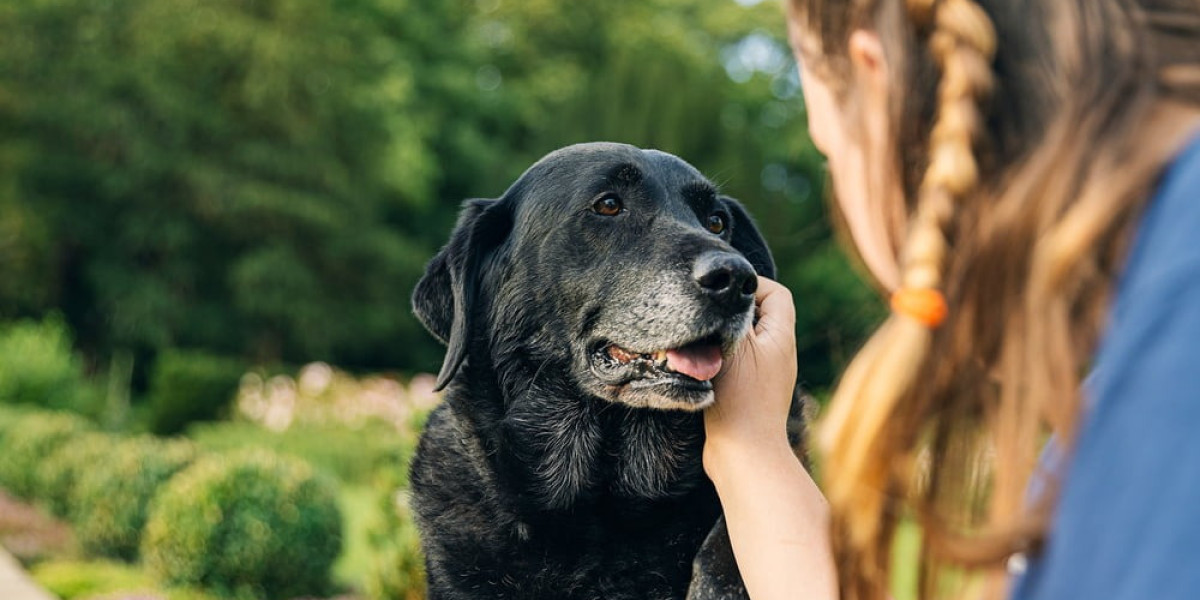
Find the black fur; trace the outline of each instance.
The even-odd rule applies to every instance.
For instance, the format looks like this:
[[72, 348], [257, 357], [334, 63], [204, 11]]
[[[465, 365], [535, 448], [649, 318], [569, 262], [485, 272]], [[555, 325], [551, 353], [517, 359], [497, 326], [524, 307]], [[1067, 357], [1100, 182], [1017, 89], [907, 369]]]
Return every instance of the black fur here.
[[[738, 202], [721, 196], [696, 170], [672, 155], [615, 144], [585, 144], [556, 151], [532, 167], [500, 199], [467, 201], [449, 243], [430, 263], [412, 298], [416, 315], [449, 348], [437, 382], [447, 389], [445, 402], [431, 415], [411, 471], [413, 503], [426, 555], [430, 598], [617, 599], [744, 598], [722, 524], [718, 499], [702, 468], [703, 422], [699, 410], [713, 401], [704, 382], [605, 359], [604, 349], [609, 342], [644, 353], [705, 341], [728, 352], [750, 325], [754, 307], [746, 293], [732, 292], [718, 300], [697, 284], [697, 265], [719, 262], [774, 277], [774, 265], [764, 241]], [[608, 217], [591, 210], [595, 200], [615, 193], [626, 210]], [[726, 230], [716, 235], [704, 227], [713, 213], [726, 219]]]

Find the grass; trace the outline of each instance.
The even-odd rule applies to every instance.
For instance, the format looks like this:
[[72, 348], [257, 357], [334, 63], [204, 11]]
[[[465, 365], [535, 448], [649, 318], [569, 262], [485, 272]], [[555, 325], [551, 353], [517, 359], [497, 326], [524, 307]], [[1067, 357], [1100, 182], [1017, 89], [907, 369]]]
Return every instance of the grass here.
[[381, 469], [396, 468], [413, 452], [414, 441], [392, 427], [379, 423], [354, 429], [337, 425], [326, 426], [298, 425], [281, 432], [269, 431], [253, 423], [233, 421], [193, 425], [186, 435], [205, 450], [220, 452], [252, 448], [267, 448], [278, 453], [295, 456], [308, 461], [314, 466], [336, 477], [343, 483], [357, 485], [370, 485]]
[[338, 501], [343, 515], [343, 549], [333, 567], [333, 578], [337, 585], [362, 590], [367, 577], [371, 551], [368, 542], [371, 524], [379, 522], [374, 513], [377, 509], [376, 492], [368, 486], [354, 485], [341, 485]]
[[911, 521], [906, 520], [900, 523], [892, 549], [893, 566], [890, 585], [894, 600], [916, 600], [918, 587], [920, 536], [920, 531], [917, 525]]
[[38, 583], [63, 600], [71, 600], [105, 594], [124, 592], [153, 592], [158, 586], [149, 576], [137, 567], [116, 562], [55, 559], [38, 564], [32, 569], [31, 574]]
[[215, 597], [191, 588], [176, 588], [164, 589], [145, 571], [133, 565], [101, 560], [54, 559], [40, 563], [32, 569], [31, 574], [37, 583], [63, 600], [73, 600], [102, 596], [119, 597], [123, 594], [138, 598], [151, 597], [162, 597], [168, 600], [219, 600]]

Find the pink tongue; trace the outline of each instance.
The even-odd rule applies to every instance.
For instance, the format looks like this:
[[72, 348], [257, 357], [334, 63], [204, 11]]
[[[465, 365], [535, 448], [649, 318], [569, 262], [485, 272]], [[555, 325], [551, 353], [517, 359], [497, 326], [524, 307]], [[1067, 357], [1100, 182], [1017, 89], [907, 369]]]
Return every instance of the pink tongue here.
[[707, 381], [715, 377], [719, 372], [723, 363], [720, 347], [709, 345], [707, 346], [693, 346], [684, 348], [667, 350], [667, 365], [669, 369], [700, 381]]

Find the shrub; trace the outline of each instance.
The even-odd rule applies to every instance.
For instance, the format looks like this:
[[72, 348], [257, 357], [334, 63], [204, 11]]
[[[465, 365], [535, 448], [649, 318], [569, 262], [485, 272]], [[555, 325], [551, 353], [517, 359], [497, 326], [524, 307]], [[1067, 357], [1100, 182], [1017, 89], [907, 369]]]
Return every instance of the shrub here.
[[19, 321], [0, 328], [0, 403], [21, 404], [59, 410], [72, 410], [95, 416], [99, 408], [100, 395], [84, 377], [82, 365], [73, 353], [70, 330], [60, 317], [50, 317], [42, 321]]
[[237, 361], [200, 352], [171, 350], [163, 352], [158, 358], [153, 371], [149, 393], [148, 421], [151, 430], [159, 434], [173, 434], [181, 432], [192, 422], [217, 419], [235, 397], [240, 379], [244, 372], [243, 366]]
[[143, 543], [143, 560], [150, 570], [168, 583], [198, 585], [228, 594], [252, 594], [270, 599], [321, 594], [328, 590], [330, 568], [341, 548], [341, 521], [334, 489], [329, 481], [318, 476], [307, 463], [262, 451], [228, 456], [212, 456], [198, 462], [172, 480], [156, 499]]
[[29, 415], [29, 411], [21, 407], [16, 407], [0, 404], [0, 450], [5, 449], [5, 439], [9, 432], [19, 429], [22, 423]]
[[81, 549], [90, 555], [132, 560], [136, 557], [150, 502], [163, 484], [173, 475], [192, 462], [196, 455], [194, 445], [181, 441], [165, 441], [148, 438], [135, 438], [120, 442], [105, 460], [82, 474], [72, 493], [70, 515]]
[[73, 414], [53, 412], [27, 413], [10, 422], [10, 427], [0, 442], [0, 455], [5, 459], [0, 462], [0, 484], [16, 495], [29, 500], [37, 495], [39, 480], [39, 467], [46, 456], [75, 436], [90, 430], [91, 426], [87, 421]]
[[39, 485], [36, 495], [43, 505], [54, 515], [60, 517], [68, 517], [76, 484], [83, 474], [94, 468], [107, 462], [119, 443], [116, 438], [108, 434], [97, 432], [88, 432], [68, 440], [51, 453], [41, 464], [38, 474]]

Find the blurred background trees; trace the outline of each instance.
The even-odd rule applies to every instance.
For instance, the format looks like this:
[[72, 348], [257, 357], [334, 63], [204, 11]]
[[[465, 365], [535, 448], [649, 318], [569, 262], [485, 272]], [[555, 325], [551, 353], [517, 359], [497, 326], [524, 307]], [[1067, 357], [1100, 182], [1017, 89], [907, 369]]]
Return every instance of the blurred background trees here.
[[496, 196], [533, 161], [557, 147], [581, 141], [612, 140], [673, 152], [697, 166], [755, 213], [798, 304], [801, 377], [813, 388], [824, 389], [881, 313], [876, 300], [834, 244], [827, 218], [822, 161], [806, 138], [804, 110], [777, 3], [745, 0], [610, 0], [584, 3], [540, 0], [6, 0], [0, 7], [0, 322], [48, 319], [58, 338], [72, 340], [88, 374], [109, 375], [108, 396], [132, 393], [135, 400], [152, 387], [156, 358], [176, 349], [261, 365], [327, 361], [353, 370], [436, 371], [443, 350], [411, 316], [407, 299], [427, 260], [446, 238], [462, 198]]

